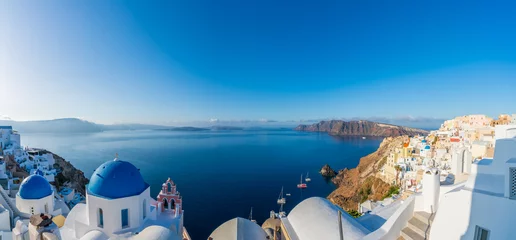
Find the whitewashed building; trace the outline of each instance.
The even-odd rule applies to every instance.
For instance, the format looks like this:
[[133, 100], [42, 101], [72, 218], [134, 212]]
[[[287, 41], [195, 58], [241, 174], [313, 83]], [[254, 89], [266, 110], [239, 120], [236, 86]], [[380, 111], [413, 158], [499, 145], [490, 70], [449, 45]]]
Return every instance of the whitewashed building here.
[[98, 240], [109, 239], [146, 239], [153, 240], [164, 239], [177, 240], [185, 238], [189, 239], [188, 235], [183, 227], [183, 211], [180, 202], [175, 202], [174, 208], [164, 206], [164, 202], [159, 202], [150, 197], [150, 187], [143, 179], [138, 169], [129, 162], [117, 159], [104, 163], [95, 170], [86, 191], [86, 203], [77, 204], [70, 212], [67, 217], [64, 225], [61, 229], [62, 238], [71, 240], [86, 239], [94, 239]]
[[469, 178], [465, 184], [443, 195], [440, 200], [439, 207], [432, 226], [430, 234], [431, 239], [469, 239], [482, 240], [515, 239], [514, 222], [516, 222], [516, 171], [516, 139], [511, 133], [512, 129], [516, 127], [497, 126], [497, 137], [494, 159], [484, 159], [473, 163]]

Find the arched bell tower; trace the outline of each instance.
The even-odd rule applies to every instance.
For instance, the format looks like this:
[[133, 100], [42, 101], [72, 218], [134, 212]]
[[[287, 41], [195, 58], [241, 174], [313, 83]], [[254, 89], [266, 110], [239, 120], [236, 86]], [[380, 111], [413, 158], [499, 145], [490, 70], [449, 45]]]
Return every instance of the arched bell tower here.
[[162, 203], [162, 209], [161, 207], [162, 212], [167, 211], [171, 211], [176, 213], [174, 214], [181, 214], [182, 212], [182, 198], [177, 190], [176, 185], [169, 177], [166, 182], [162, 184], [162, 188], [158, 196], [157, 197], [157, 201]]

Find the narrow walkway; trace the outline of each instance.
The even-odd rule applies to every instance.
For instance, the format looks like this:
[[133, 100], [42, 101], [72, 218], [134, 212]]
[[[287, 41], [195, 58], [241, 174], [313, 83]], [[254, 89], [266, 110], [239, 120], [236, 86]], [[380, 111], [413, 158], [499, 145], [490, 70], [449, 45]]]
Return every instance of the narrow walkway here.
[[401, 231], [401, 235], [397, 240], [428, 240], [432, 223], [434, 218], [435, 214], [431, 214], [423, 211], [419, 211], [414, 213], [413, 217], [409, 220], [406, 227]]

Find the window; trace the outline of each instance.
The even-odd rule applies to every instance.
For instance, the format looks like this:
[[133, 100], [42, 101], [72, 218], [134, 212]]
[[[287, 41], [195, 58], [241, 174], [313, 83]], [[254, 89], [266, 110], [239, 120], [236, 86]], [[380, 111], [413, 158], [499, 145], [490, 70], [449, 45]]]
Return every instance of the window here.
[[103, 228], [103, 211], [100, 207], [98, 210], [98, 227]]
[[121, 212], [122, 228], [126, 228], [129, 227], [129, 222], [128, 209], [122, 209]]
[[145, 200], [144, 198], [142, 207], [143, 219], [147, 218], [146, 217], [146, 211], [147, 213], [146, 209], [147, 211], [146, 202], [146, 198]]
[[509, 198], [514, 199], [516, 199], [516, 167], [512, 167], [508, 170], [510, 171], [509, 185], [510, 189], [509, 190]]
[[476, 225], [475, 234], [474, 240], [488, 240], [489, 238], [489, 230], [483, 228]]
[[49, 213], [48, 208], [48, 204], [46, 204], [44, 205], [45, 213]]

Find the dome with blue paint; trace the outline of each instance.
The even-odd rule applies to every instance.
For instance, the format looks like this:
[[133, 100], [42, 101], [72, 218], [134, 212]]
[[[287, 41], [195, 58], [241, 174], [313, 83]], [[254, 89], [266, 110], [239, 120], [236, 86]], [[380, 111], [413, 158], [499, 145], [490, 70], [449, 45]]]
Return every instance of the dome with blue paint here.
[[422, 143], [426, 143], [427, 141], [426, 140], [422, 140]]
[[89, 194], [104, 198], [113, 199], [122, 198], [139, 195], [150, 186], [144, 182], [144, 180], [139, 170], [129, 162], [115, 159], [115, 160], [104, 163], [96, 169], [91, 177], [87, 188]]
[[425, 149], [428, 150], [430, 149], [430, 146], [426, 145], [428, 146], [425, 146]]
[[52, 194], [53, 191], [49, 183], [43, 176], [39, 175], [31, 175], [24, 179], [21, 184], [19, 188], [18, 195], [23, 199], [41, 199], [48, 196]]

